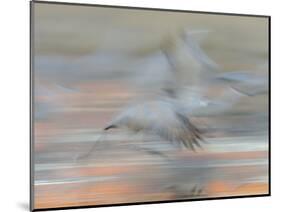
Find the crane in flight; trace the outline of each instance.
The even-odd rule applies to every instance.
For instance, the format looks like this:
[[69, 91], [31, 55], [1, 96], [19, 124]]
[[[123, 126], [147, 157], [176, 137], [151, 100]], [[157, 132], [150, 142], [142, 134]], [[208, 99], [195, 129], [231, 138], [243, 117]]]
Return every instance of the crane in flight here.
[[[199, 107], [199, 111], [218, 112], [226, 110], [238, 101], [244, 94], [238, 90], [227, 85], [227, 88], [221, 97], [214, 100], [206, 99], [201, 93], [210, 87], [214, 83], [220, 82], [225, 85], [229, 80], [241, 82], [251, 78], [241, 74], [237, 77], [235, 74], [229, 75], [220, 75], [216, 72], [220, 67], [202, 50], [199, 44], [194, 38], [194, 33], [183, 31], [175, 46], [172, 50], [165, 47], [160, 48], [162, 55], [166, 60], [172, 77], [169, 79], [169, 83], [164, 85], [161, 89], [161, 94], [155, 95], [154, 98], [127, 107], [108, 123], [103, 129], [103, 133], [107, 133], [109, 130], [116, 129], [127, 130], [134, 133], [140, 133], [157, 136], [161, 139], [169, 142], [174, 145], [183, 149], [188, 149], [195, 152], [197, 148], [202, 148], [203, 134], [201, 130], [192, 122], [190, 117]], [[185, 68], [181, 64], [180, 57], [187, 60], [191, 65], [191, 68], [199, 78], [195, 91], [189, 95], [190, 99], [184, 99], [182, 95], [186, 96], [185, 90], [186, 86], [181, 84], [181, 78], [180, 73]], [[148, 148], [140, 148], [138, 149], [154, 154], [162, 155], [162, 153]], [[87, 158], [95, 148], [95, 144], [88, 152], [79, 158]]]

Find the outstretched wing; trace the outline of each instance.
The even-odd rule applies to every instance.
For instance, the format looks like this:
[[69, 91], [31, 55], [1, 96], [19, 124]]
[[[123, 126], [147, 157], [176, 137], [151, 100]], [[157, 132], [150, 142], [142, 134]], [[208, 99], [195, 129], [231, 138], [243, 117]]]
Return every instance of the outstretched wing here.
[[202, 148], [200, 143], [203, 141], [204, 141], [202, 134], [202, 132], [193, 124], [191, 122], [187, 116], [182, 114], [178, 112], [176, 112], [176, 115], [178, 119], [181, 123], [183, 127], [177, 139], [178, 139], [178, 141], [182, 143], [186, 148], [190, 148], [191, 150], [195, 151], [195, 147]]
[[209, 32], [207, 31], [185, 31], [187, 30], [183, 31], [182, 36], [181, 36], [186, 48], [187, 52], [189, 52], [200, 65], [201, 67], [201, 71], [208, 72], [212, 71], [216, 71], [220, 68], [218, 64], [208, 56], [205, 52], [200, 46], [198, 42], [196, 41], [195, 37], [203, 34], [207, 34]]
[[239, 92], [249, 96], [254, 96], [262, 94], [266, 94], [268, 91], [268, 77], [264, 75], [260, 75], [253, 73], [252, 73], [245, 71], [237, 71], [233, 72], [230, 72], [217, 75], [215, 79], [218, 81], [225, 82], [231, 84], [232, 88]]

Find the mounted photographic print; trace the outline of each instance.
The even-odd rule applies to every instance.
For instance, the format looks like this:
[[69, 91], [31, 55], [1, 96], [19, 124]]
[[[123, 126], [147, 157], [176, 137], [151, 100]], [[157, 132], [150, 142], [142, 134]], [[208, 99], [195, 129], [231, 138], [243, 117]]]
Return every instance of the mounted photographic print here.
[[31, 210], [63, 209], [72, 208], [110, 206], [218, 199], [240, 197], [270, 196], [270, 20], [270, 16], [219, 13], [158, 9], [108, 6], [36, 1], [31, 1], [31, 8]]

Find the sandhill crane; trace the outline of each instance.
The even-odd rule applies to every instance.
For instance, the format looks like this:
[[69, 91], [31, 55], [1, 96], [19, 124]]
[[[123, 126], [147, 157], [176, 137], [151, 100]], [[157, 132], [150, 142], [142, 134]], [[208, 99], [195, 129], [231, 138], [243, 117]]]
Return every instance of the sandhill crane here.
[[[202, 90], [208, 89], [208, 87], [216, 77], [217, 71], [219, 67], [216, 63], [211, 60], [200, 47], [198, 43], [193, 39], [191, 34], [184, 32], [178, 41], [181, 42], [184, 53], [189, 62], [193, 63], [193, 68], [197, 70], [197, 75], [206, 75], [201, 80], [202, 85], [199, 85], [199, 89], [195, 92], [195, 96], [188, 101], [183, 101], [182, 99], [181, 92], [185, 86], [180, 87], [179, 73], [183, 67], [177, 64], [179, 63], [177, 56], [178, 52], [171, 52], [162, 47], [161, 51], [169, 65], [173, 78], [170, 80], [171, 84], [162, 87], [163, 92], [165, 93], [151, 100], [147, 100], [141, 103], [127, 107], [118, 115], [104, 128], [104, 132], [115, 128], [128, 130], [135, 133], [140, 132], [147, 134], [155, 135], [176, 145], [182, 147], [195, 151], [196, 147], [201, 149], [201, 143], [203, 140], [202, 132], [191, 122], [190, 115], [198, 108], [209, 111], [222, 111], [232, 106], [241, 96], [241, 94], [229, 86], [218, 100], [211, 101], [202, 97]], [[87, 156], [93, 151], [93, 147], [86, 155]]]

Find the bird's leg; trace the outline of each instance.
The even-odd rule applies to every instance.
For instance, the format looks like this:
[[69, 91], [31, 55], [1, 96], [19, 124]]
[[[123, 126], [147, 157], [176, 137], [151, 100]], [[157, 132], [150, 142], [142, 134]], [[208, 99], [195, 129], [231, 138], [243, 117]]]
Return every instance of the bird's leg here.
[[162, 156], [160, 157], [167, 159], [165, 160], [170, 160], [170, 158], [168, 156], [161, 152], [156, 150], [154, 150], [150, 148], [142, 147], [135, 145], [130, 144], [129, 147], [130, 149], [139, 151], [143, 151], [150, 154], [155, 155]]
[[106, 135], [106, 132], [103, 132], [100, 136], [92, 146], [88, 152], [77, 157], [76, 160], [86, 159], [87, 158], [91, 155], [94, 150], [96, 150], [97, 145], [100, 144], [101, 140], [102, 142], [102, 138]]
[[[142, 151], [153, 155], [157, 155], [162, 157], [166, 159], [169, 159], [168, 156], [161, 152], [153, 149], [152, 148], [144, 147], [137, 145], [133, 144], [129, 144], [127, 145], [130, 149], [138, 151]], [[147, 136], [139, 131], [137, 131], [136, 130], [135, 135], [141, 134], [140, 137], [141, 135], [140, 141], [143, 143], [145, 143], [146, 139], [145, 136]]]

